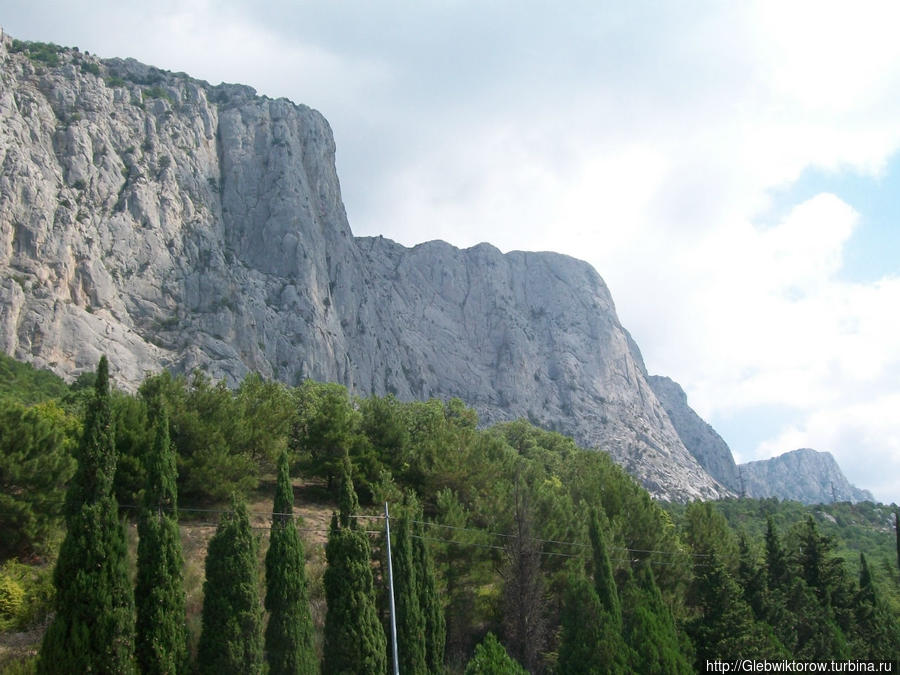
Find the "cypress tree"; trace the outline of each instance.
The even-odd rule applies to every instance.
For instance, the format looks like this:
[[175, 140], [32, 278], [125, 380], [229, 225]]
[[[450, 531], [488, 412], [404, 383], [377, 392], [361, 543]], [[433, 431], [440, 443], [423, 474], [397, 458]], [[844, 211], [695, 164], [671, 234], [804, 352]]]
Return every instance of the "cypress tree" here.
[[133, 671], [134, 647], [134, 598], [127, 567], [127, 550], [124, 527], [113, 492], [116, 458], [108, 379], [108, 363], [104, 355], [99, 361], [93, 397], [87, 409], [82, 436], [76, 454], [78, 466], [66, 496], [65, 512], [67, 531], [54, 572], [56, 614], [44, 637], [38, 663], [38, 673], [129, 673]]
[[567, 576], [560, 617], [561, 623], [561, 640], [559, 648], [558, 672], [573, 675], [598, 675], [608, 673], [628, 673], [629, 654], [620, 631], [599, 598], [594, 584], [580, 571]]
[[683, 673], [687, 675], [693, 671], [690, 661], [683, 651], [672, 613], [664, 601], [648, 562], [644, 561], [635, 576], [631, 577], [626, 587], [624, 604], [628, 609], [625, 625], [625, 636], [630, 649], [631, 671], [642, 673]]
[[257, 674], [262, 672], [263, 662], [261, 624], [261, 609], [259, 600], [257, 566], [257, 543], [251, 531], [248, 511], [244, 502], [233, 496], [231, 511], [224, 514], [215, 534], [209, 543], [206, 561], [206, 579], [204, 583], [204, 600], [202, 614], [202, 629], [198, 647], [197, 664], [199, 672], [214, 675], [229, 673]]
[[591, 515], [591, 519], [589, 523], [589, 534], [592, 545], [595, 589], [602, 605], [616, 626], [620, 629], [622, 624], [622, 618], [621, 607], [610, 561], [606, 551], [605, 543], [600, 528], [598, 515], [595, 510]]
[[306, 674], [313, 675], [319, 671], [313, 641], [313, 628], [309, 608], [303, 546], [293, 519], [293, 493], [289, 475], [287, 452], [283, 452], [279, 461], [277, 486], [274, 500], [270, 542], [266, 557], [266, 591], [265, 606], [269, 613], [269, 620], [265, 634], [265, 645], [269, 670], [272, 675], [293, 674]]
[[146, 674], [157, 674], [183, 672], [187, 662], [187, 640], [183, 578], [183, 559], [178, 524], [175, 456], [170, 442], [168, 418], [164, 409], [160, 409], [156, 422], [154, 445], [146, 460], [147, 483], [143, 496], [138, 529], [139, 536], [135, 598], [137, 612], [136, 635], [136, 658], [141, 671]]
[[[431, 673], [438, 673], [443, 671], [446, 630], [444, 613], [438, 596], [433, 562], [424, 537], [423, 525], [416, 523], [413, 529], [413, 554], [419, 587], [419, 605], [422, 609], [425, 623], [425, 647], [427, 671]], [[424, 515], [419, 511], [419, 521]]]
[[349, 472], [349, 460], [342, 462], [340, 517], [333, 515], [326, 551], [327, 568], [324, 577], [327, 610], [324, 632], [324, 652], [322, 666], [323, 675], [355, 673], [385, 673], [387, 665], [387, 646], [384, 631], [377, 615], [369, 543], [364, 532], [359, 531], [352, 517], [357, 500]]
[[428, 672], [426, 664], [426, 625], [420, 602], [420, 582], [413, 556], [412, 533], [409, 511], [411, 507], [407, 506], [404, 514], [397, 522], [396, 530], [392, 530], [393, 539], [392, 544], [394, 594], [398, 643], [398, 650], [400, 673], [412, 675], [424, 675]]

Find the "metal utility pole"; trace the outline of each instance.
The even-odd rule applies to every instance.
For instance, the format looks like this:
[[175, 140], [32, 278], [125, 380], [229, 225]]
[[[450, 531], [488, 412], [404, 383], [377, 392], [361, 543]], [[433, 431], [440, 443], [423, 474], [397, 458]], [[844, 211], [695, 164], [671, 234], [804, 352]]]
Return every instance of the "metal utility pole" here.
[[393, 675], [399, 675], [399, 662], [396, 623], [396, 616], [393, 586], [390, 529], [389, 518], [388, 503], [385, 501], [385, 518], [387, 561], [389, 598], [390, 602], [390, 618], [392, 643], [393, 671]]

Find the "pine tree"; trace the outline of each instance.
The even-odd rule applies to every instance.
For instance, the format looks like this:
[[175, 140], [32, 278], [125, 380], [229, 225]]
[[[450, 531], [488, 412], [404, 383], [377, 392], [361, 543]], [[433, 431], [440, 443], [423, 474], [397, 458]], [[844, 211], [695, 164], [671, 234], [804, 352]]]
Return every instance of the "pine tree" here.
[[303, 546], [296, 525], [293, 520], [293, 493], [289, 475], [288, 457], [285, 451], [279, 459], [277, 487], [274, 500], [270, 542], [266, 557], [266, 593], [265, 606], [269, 613], [269, 619], [265, 634], [265, 645], [270, 674], [275, 675], [302, 673], [312, 675], [318, 672], [318, 664], [314, 649], [312, 621], [309, 608]]
[[56, 592], [56, 614], [44, 637], [38, 663], [38, 673], [131, 673], [134, 667], [134, 598], [127, 567], [127, 550], [124, 526], [118, 515], [118, 506], [112, 492], [116, 463], [114, 431], [111, 417], [107, 359], [103, 356], [99, 362], [93, 396], [86, 413], [83, 433], [76, 455], [78, 467], [67, 492], [65, 510], [67, 530], [54, 573]]
[[187, 640], [183, 578], [183, 560], [178, 523], [175, 456], [170, 442], [168, 417], [164, 409], [160, 409], [156, 422], [154, 445], [146, 460], [147, 483], [143, 496], [138, 528], [139, 536], [135, 598], [137, 612], [135, 652], [140, 671], [147, 674], [184, 672], [187, 662]]
[[[445, 617], [437, 591], [434, 567], [424, 536], [423, 525], [416, 523], [413, 529], [413, 554], [419, 586], [419, 602], [425, 622], [425, 647], [427, 671], [431, 673], [442, 673], [446, 635]], [[420, 509], [418, 521], [424, 518]]]
[[506, 650], [493, 633], [489, 632], [476, 648], [472, 658], [468, 663], [465, 670], [465, 675], [527, 675], [527, 671], [518, 664], [514, 659], [510, 657]]
[[333, 675], [353, 673], [385, 673], [387, 665], [387, 646], [383, 629], [377, 614], [368, 540], [364, 532], [359, 531], [352, 516], [357, 502], [347, 460], [342, 462], [340, 516], [333, 515], [326, 551], [327, 568], [324, 577], [325, 593], [328, 607], [324, 631], [323, 675]]
[[398, 643], [399, 669], [401, 673], [412, 675], [423, 675], [428, 672], [426, 662], [426, 625], [420, 602], [420, 582], [413, 555], [411, 519], [408, 511], [415, 507], [407, 504], [404, 515], [398, 519], [396, 529], [392, 529], [393, 587], [396, 612], [396, 623]]
[[229, 673], [257, 674], [262, 672], [263, 652], [257, 566], [257, 543], [251, 531], [248, 511], [244, 502], [233, 496], [231, 511], [224, 514], [215, 534], [209, 543], [206, 561], [206, 579], [204, 583], [204, 601], [202, 613], [202, 629], [198, 647], [197, 664], [199, 672], [214, 675]]

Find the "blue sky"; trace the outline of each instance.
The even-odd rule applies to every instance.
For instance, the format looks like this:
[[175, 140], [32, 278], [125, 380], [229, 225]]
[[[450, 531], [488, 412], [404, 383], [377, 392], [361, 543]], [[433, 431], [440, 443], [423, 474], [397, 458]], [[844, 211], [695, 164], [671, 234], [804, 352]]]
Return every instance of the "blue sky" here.
[[759, 218], [760, 224], [774, 224], [788, 212], [792, 205], [805, 201], [823, 192], [835, 194], [860, 213], [860, 223], [845, 246], [842, 266], [839, 276], [850, 281], [873, 282], [887, 276], [896, 275], [900, 269], [900, 155], [895, 154], [888, 159], [884, 168], [874, 174], [862, 173], [851, 169], [825, 170], [818, 168], [808, 168], [791, 185], [771, 190], [773, 204]]
[[103, 56], [127, 56], [211, 81], [243, 82], [272, 97], [284, 96], [323, 111], [336, 135], [338, 172], [351, 225], [356, 235], [381, 234], [408, 245], [439, 237], [461, 247], [487, 240], [502, 249], [553, 250], [585, 259], [596, 267], [613, 292], [620, 318], [641, 346], [649, 369], [681, 382], [697, 412], [716, 425], [741, 460], [758, 459], [801, 447], [831, 451], [852, 481], [885, 501], [900, 501], [900, 413], [900, 190], [900, 5], [878, 1], [750, 0], [746, 2], [530, 2], [439, 0], [252, 3], [238, 0], [145, 3], [7, 0], [0, 16], [3, 27], [15, 37], [75, 45]]

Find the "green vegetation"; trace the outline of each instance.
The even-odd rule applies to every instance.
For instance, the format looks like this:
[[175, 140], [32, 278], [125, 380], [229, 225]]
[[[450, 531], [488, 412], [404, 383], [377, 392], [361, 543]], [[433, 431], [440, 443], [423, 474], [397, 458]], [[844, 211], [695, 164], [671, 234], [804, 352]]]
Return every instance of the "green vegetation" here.
[[333, 516], [326, 549], [328, 567], [325, 573], [324, 582], [328, 606], [324, 629], [324, 652], [322, 666], [322, 675], [350, 673], [385, 673], [387, 664], [387, 647], [384, 631], [377, 615], [369, 543], [365, 532], [361, 531], [354, 517], [358, 510], [349, 463], [344, 461], [340, 477], [341, 487], [340, 513]]
[[269, 548], [266, 555], [266, 590], [265, 605], [269, 618], [265, 634], [265, 645], [269, 666], [269, 671], [272, 675], [304, 673], [312, 675], [318, 672], [318, 662], [314, 648], [313, 626], [309, 608], [304, 551], [293, 515], [293, 493], [289, 474], [287, 453], [283, 452], [279, 461], [276, 490], [273, 508]]
[[152, 449], [147, 455], [147, 481], [142, 500], [138, 524], [137, 578], [135, 592], [135, 600], [137, 613], [135, 650], [138, 665], [143, 674], [173, 674], [184, 671], [188, 661], [183, 569], [184, 565], [178, 526], [175, 456], [170, 443], [167, 417], [164, 407], [156, 411], [155, 437]]
[[52, 43], [22, 41], [13, 39], [10, 51], [14, 53], [23, 52], [34, 62], [43, 64], [50, 67], [54, 67], [60, 65], [60, 54], [68, 50], [66, 48]]
[[[709, 658], [887, 658], [900, 652], [900, 588], [894, 507], [873, 504], [809, 506], [774, 500], [738, 500], [684, 505], [658, 504], [602, 452], [582, 451], [569, 439], [519, 420], [480, 430], [476, 413], [457, 400], [404, 403], [392, 396], [357, 399], [338, 385], [308, 382], [294, 389], [252, 375], [233, 390], [198, 373], [189, 378], [163, 373], [147, 377], [135, 395], [107, 390], [105, 367], [67, 386], [17, 363], [0, 372], [0, 469], [4, 562], [0, 571], [0, 632], [35, 629], [53, 606], [58, 610], [42, 646], [41, 668], [47, 673], [58, 655], [86, 671], [104, 658], [105, 669], [127, 671], [133, 658], [146, 671], [298, 672], [382, 672], [388, 659], [385, 559], [381, 503], [391, 503], [397, 619], [405, 672], [644, 672], [688, 673]], [[138, 620], [136, 645], [130, 648], [125, 611], [133, 594], [141, 618], [147, 597], [167, 615]], [[175, 659], [153, 670], [144, 647], [158, 625]], [[138, 553], [132, 589], [116, 499], [124, 515], [137, 521], [129, 546]], [[73, 598], [90, 586], [91, 632]], [[185, 614], [194, 651], [184, 666]], [[61, 512], [65, 511], [69, 533], [60, 549]], [[305, 526], [298, 528], [293, 509], [303, 509]], [[207, 572], [202, 603], [200, 593], [204, 554]], [[267, 620], [259, 600], [265, 587]], [[57, 597], [50, 581], [54, 559]], [[178, 552], [177, 522], [185, 553]], [[265, 575], [260, 564], [267, 541]]]
[[197, 668], [200, 673], [219, 675], [223, 673], [243, 673], [254, 675], [262, 672], [263, 664], [262, 615], [257, 584], [257, 542], [251, 531], [246, 503], [234, 496], [231, 511], [224, 514], [216, 533], [209, 545], [206, 562], [206, 580], [204, 584], [203, 626], [198, 648]]
[[76, 455], [78, 466], [67, 492], [65, 506], [67, 533], [61, 547], [54, 574], [56, 593], [56, 614], [46, 633], [41, 648], [37, 670], [42, 673], [73, 672], [99, 672], [124, 673], [132, 671], [134, 651], [134, 603], [127, 565], [127, 552], [124, 527], [112, 489], [116, 463], [116, 455], [109, 389], [107, 360], [104, 356], [99, 363], [93, 397], [86, 412], [84, 428]]

